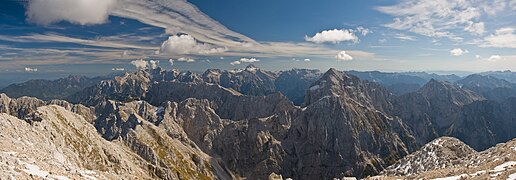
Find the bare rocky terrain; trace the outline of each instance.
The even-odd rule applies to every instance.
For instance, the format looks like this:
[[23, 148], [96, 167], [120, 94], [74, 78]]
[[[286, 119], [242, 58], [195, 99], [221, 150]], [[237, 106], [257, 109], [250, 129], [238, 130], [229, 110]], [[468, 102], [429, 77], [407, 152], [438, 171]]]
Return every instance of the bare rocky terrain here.
[[[516, 98], [506, 97], [502, 102], [488, 99], [471, 88], [454, 83], [432, 79], [416, 91], [397, 96], [382, 84], [361, 79], [349, 73], [331, 69], [322, 74], [317, 71], [296, 69], [282, 72], [268, 72], [253, 65], [244, 69], [228, 71], [212, 69], [200, 74], [175, 70], [166, 71], [159, 68], [127, 73], [84, 88], [61, 100], [41, 100], [35, 97], [12, 98], [5, 94], [0, 94], [0, 122], [5, 130], [0, 133], [3, 142], [0, 148], [3, 173], [1, 177], [22, 179], [30, 177], [72, 179], [260, 179], [278, 178], [309, 179], [328, 179], [348, 177], [365, 178], [434, 178], [466, 175], [470, 178], [507, 177], [513, 172], [512, 166], [502, 164], [514, 161], [512, 151], [514, 139]], [[487, 85], [501, 81], [477, 77], [474, 81], [485, 80]], [[470, 175], [485, 169], [485, 174]], [[375, 79], [383, 77], [375, 75]]]

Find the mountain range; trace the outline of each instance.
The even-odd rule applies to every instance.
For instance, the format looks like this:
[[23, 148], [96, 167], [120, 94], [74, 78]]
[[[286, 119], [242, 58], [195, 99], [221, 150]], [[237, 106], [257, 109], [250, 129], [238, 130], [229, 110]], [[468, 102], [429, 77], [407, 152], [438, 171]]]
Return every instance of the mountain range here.
[[[323, 73], [317, 70], [299, 69], [277, 72], [266, 71], [250, 64], [245, 69], [229, 70], [210, 69], [202, 73], [157, 68], [128, 72], [121, 76], [88, 78], [72, 76], [54, 81], [31, 80], [25, 83], [11, 85], [1, 90], [0, 106], [2, 129], [10, 129], [0, 133], [3, 142], [0, 148], [2, 160], [17, 163], [1, 165], [5, 171], [0, 177], [24, 177], [33, 176], [52, 178], [88, 178], [130, 179], [140, 174], [142, 179], [267, 179], [274, 174], [296, 179], [327, 179], [347, 177], [367, 178], [426, 177], [429, 172], [442, 171], [443, 166], [421, 165], [426, 168], [414, 167], [414, 162], [426, 162], [425, 158], [438, 158], [449, 157], [438, 162], [457, 165], [474, 160], [463, 158], [475, 155], [478, 159], [491, 158], [476, 151], [492, 153], [505, 150], [491, 150], [496, 144], [506, 142], [511, 146], [516, 135], [516, 95], [512, 93], [515, 86], [511, 81], [486, 74], [475, 74], [463, 78], [452, 75], [446, 76], [423, 73], [346, 72], [330, 69]], [[508, 165], [500, 176], [508, 176], [513, 170]], [[510, 162], [515, 157], [508, 155], [502, 161]], [[447, 156], [428, 156], [433, 153], [442, 154]], [[439, 138], [444, 136], [456, 138]]]

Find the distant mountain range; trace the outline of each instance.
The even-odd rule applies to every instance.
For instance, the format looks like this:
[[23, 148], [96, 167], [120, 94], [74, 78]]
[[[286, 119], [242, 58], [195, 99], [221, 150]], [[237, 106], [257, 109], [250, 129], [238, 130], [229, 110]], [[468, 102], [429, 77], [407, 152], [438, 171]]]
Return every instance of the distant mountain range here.
[[[426, 177], [422, 174], [440, 169], [437, 165], [422, 169], [410, 163], [433, 157], [427, 155], [432, 153], [445, 154], [448, 158], [438, 162], [460, 159], [516, 137], [516, 97], [510, 92], [515, 87], [510, 81], [487, 75], [475, 74], [464, 78], [423, 73], [344, 72], [332, 69], [322, 73], [317, 70], [295, 69], [288, 71], [272, 72], [250, 65], [243, 69], [229, 71], [210, 69], [202, 73], [174, 70], [166, 71], [160, 68], [128, 72], [121, 76], [92, 78], [70, 77], [52, 81], [30, 81], [5, 87], [0, 95], [0, 111], [4, 129], [12, 124], [22, 131], [2, 131], [0, 135], [15, 139], [5, 139], [5, 146], [0, 146], [0, 152], [17, 152], [13, 155], [5, 154], [0, 155], [36, 165], [41, 169], [72, 178], [91, 176], [99, 178], [131, 178], [136, 172], [146, 174], [143, 178], [178, 179], [266, 179], [275, 174], [296, 179], [327, 179], [347, 177], [395, 176]], [[22, 150], [43, 141], [47, 143], [36, 152]], [[36, 153], [51, 157], [60, 156], [50, 161], [34, 160]], [[14, 138], [25, 134], [44, 137], [20, 139]], [[24, 164], [17, 163], [3, 168], [23, 168]], [[23, 178], [32, 172], [24, 172], [17, 177]], [[458, 139], [445, 138], [438, 141], [441, 136], [450, 136]], [[62, 169], [76, 169], [76, 174]], [[434, 143], [442, 145], [432, 146], [427, 143]]]

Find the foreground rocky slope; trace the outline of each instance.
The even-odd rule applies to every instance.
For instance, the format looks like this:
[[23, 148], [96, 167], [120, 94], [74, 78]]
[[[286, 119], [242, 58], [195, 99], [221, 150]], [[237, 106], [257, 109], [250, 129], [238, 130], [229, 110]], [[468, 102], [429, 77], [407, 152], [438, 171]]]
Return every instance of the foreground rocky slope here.
[[[30, 153], [19, 157], [28, 157], [20, 161], [30, 161], [34, 164], [26, 165], [22, 163], [4, 168], [11, 169], [27, 167], [27, 171], [32, 171], [35, 163], [41, 163], [36, 165], [41, 171], [50, 172], [56, 171], [73, 178], [82, 174], [70, 174], [70, 168], [86, 172], [94, 171], [85, 175], [97, 174], [101, 177], [105, 176], [111, 179], [127, 178], [131, 179], [136, 175], [145, 179], [212, 179], [216, 177], [230, 180], [233, 176], [216, 160], [204, 153], [190, 140], [186, 137], [186, 133], [174, 122], [162, 120], [160, 124], [171, 128], [162, 128], [151, 121], [143, 119], [138, 113], [148, 114], [148, 111], [142, 111], [140, 103], [136, 102], [126, 105], [118, 102], [108, 101], [103, 108], [96, 112], [93, 122], [89, 122], [82, 116], [67, 110], [63, 107], [54, 105], [46, 106], [52, 102], [31, 99], [42, 104], [33, 104], [29, 107], [22, 104], [20, 99], [3, 98], [8, 103], [0, 103], [0, 107], [14, 115], [27, 113], [31, 115], [22, 115], [24, 121], [3, 112], [1, 121], [7, 130], [0, 132], [4, 140], [13, 142], [4, 144], [3, 152], [14, 152], [21, 155], [25, 153]], [[29, 158], [41, 157], [56, 149], [68, 150], [66, 158], [73, 160], [73, 167], [63, 167], [50, 161], [34, 160]], [[48, 152], [27, 152], [18, 150], [29, 150], [43, 142], [41, 150], [51, 149]], [[4, 176], [19, 175], [10, 171]], [[17, 109], [25, 109], [28, 111], [12, 111]], [[21, 139], [17, 137], [27, 137], [27, 139]], [[15, 159], [19, 156], [9, 156]], [[49, 153], [48, 157], [54, 157]], [[27, 176], [23, 174], [19, 177]]]
[[370, 179], [396, 179], [400, 178], [417, 179], [421, 178], [426, 179], [440, 178], [445, 179], [516, 179], [516, 138], [505, 143], [498, 144], [493, 147], [481, 152], [474, 151], [469, 146], [454, 138], [443, 137], [435, 140], [422, 147], [421, 149], [407, 156], [381, 173], [383, 175], [367, 178]]

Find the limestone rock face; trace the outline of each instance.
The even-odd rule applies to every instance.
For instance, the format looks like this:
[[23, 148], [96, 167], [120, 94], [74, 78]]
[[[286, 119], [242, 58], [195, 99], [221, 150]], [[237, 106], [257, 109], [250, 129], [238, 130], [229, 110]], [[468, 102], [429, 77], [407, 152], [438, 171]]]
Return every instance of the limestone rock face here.
[[231, 71], [209, 70], [204, 73], [203, 76], [204, 81], [208, 83], [215, 83], [227, 88], [231, 88], [242, 93], [243, 94], [255, 96], [261, 96], [270, 94], [276, 91], [274, 81], [276, 77], [275, 73], [263, 70], [253, 65], [248, 65], [244, 70]]
[[38, 115], [41, 119], [41, 121], [30, 124], [13, 116], [4, 113], [0, 114], [0, 125], [2, 129], [0, 133], [0, 156], [7, 156], [7, 158], [0, 158], [2, 169], [9, 169], [6, 171], [2, 171], [0, 177], [5, 178], [11, 176], [17, 178], [23, 179], [31, 177], [46, 178], [61, 178], [66, 177], [72, 179], [80, 179], [93, 177], [102, 179], [111, 178], [136, 178], [136, 175], [141, 175], [141, 179], [152, 179], [148, 172], [147, 165], [137, 156], [126, 147], [117, 142], [109, 142], [100, 137], [96, 132], [93, 126], [80, 116], [57, 106], [44, 106], [37, 109]]
[[463, 87], [473, 91], [481, 95], [487, 99], [499, 102], [502, 102], [507, 99], [511, 97], [516, 97], [516, 84], [511, 83], [505, 80], [496, 78], [492, 76], [485, 76], [477, 74], [473, 74], [468, 76], [461, 80], [456, 82]]
[[465, 158], [470, 155], [477, 152], [461, 141], [455, 138], [449, 137], [441, 137], [430, 142], [422, 147], [417, 151], [407, 156], [400, 160], [395, 164], [390, 166], [381, 173], [388, 175], [407, 176], [437, 169], [445, 168], [456, 165], [460, 164], [462, 158]]
[[392, 94], [385, 90], [381, 85], [367, 81], [363, 81], [356, 77], [337, 70], [332, 68], [331, 68], [316, 82], [308, 89], [305, 99], [305, 107], [316, 101], [326, 96], [338, 96], [344, 98], [351, 99], [364, 106], [374, 108], [383, 112], [389, 112], [393, 109], [391, 101], [393, 97]]
[[[52, 122], [51, 128], [63, 126], [74, 126], [70, 121], [83, 124], [79, 127], [64, 127], [50, 131], [54, 133], [75, 132], [88, 133], [88, 136], [77, 134], [62, 134], [66, 137], [75, 137], [84, 139], [71, 139], [60, 146], [72, 146], [76, 148], [84, 148], [79, 152], [75, 151], [71, 153], [90, 154], [92, 152], [83, 152], [85, 147], [89, 151], [97, 151], [107, 153], [105, 149], [117, 151], [125, 150], [126, 154], [118, 152], [106, 155], [105, 160], [94, 157], [86, 157], [77, 160], [78, 164], [88, 158], [96, 161], [90, 164], [99, 166], [103, 164], [96, 162], [108, 162], [113, 161], [119, 165], [106, 165], [115, 169], [107, 169], [103, 168], [97, 169], [79, 166], [85, 170], [100, 171], [95, 173], [101, 175], [108, 173], [107, 177], [116, 179], [120, 178], [124, 179], [141, 174], [148, 175], [140, 177], [146, 179], [212, 179], [216, 177], [224, 179], [232, 179], [233, 175], [226, 170], [222, 163], [203, 152], [194, 142], [190, 140], [180, 125], [176, 121], [176, 117], [165, 117], [164, 107], [155, 107], [143, 101], [135, 101], [128, 103], [124, 103], [113, 101], [106, 101], [95, 107], [96, 111], [95, 119], [92, 125], [82, 116], [67, 110], [63, 107], [54, 105], [36, 107], [34, 115], [39, 121], [32, 120], [30, 124], [17, 119], [18, 123], [14, 129], [21, 128], [25, 129], [47, 123]], [[100, 148], [90, 146], [96, 143], [117, 144], [117, 147], [106, 147]], [[71, 107], [70, 103], [53, 101], [52, 103], [67, 107]], [[127, 171], [117, 170], [121, 166], [130, 166]], [[44, 135], [43, 132], [35, 131], [36, 134]], [[53, 141], [52, 135], [46, 135]], [[113, 159], [115, 155], [122, 159]], [[13, 137], [22, 136], [16, 133]], [[65, 141], [54, 139], [60, 143]], [[33, 140], [39, 143], [39, 138]], [[134, 168], [140, 168], [138, 173]], [[47, 140], [41, 142], [52, 143]], [[74, 176], [64, 173], [65, 176]], [[34, 154], [29, 157], [36, 157]], [[188, 129], [186, 124], [184, 129]], [[48, 110], [50, 107], [53, 111]], [[203, 127], [199, 125], [195, 127]]]
[[463, 118], [462, 107], [473, 102], [484, 100], [484, 98], [469, 90], [464, 89], [447, 82], [434, 80], [432, 79], [425, 85], [421, 89], [416, 92], [403, 95], [397, 98], [394, 106], [396, 110], [394, 114], [402, 118], [407, 125], [414, 131], [415, 135], [418, 140], [418, 144], [422, 145], [442, 135], [446, 135], [449, 127], [456, 122]]
[[256, 117], [264, 117], [293, 108], [294, 106], [286, 97], [278, 93], [272, 94], [265, 96], [245, 96], [231, 89], [224, 88], [216, 84], [198, 83], [166, 82], [163, 82], [152, 87], [146, 96], [148, 101], [149, 102], [154, 105], [158, 105], [167, 101], [180, 102], [189, 98], [206, 99], [210, 101], [210, 105], [217, 113], [221, 117], [225, 119], [230, 119], [237, 120]]
[[142, 98], [150, 87], [151, 81], [151, 74], [146, 71], [138, 71], [134, 73], [127, 73], [123, 76], [118, 76], [111, 80], [105, 80], [94, 86], [86, 88], [86, 89], [67, 98], [70, 102], [79, 103], [90, 106], [94, 106], [103, 101], [110, 100], [123, 101], [134, 100], [138, 100]]
[[294, 119], [287, 139], [284, 143], [288, 154], [293, 154], [295, 161], [291, 163], [294, 168], [292, 175], [297, 178], [306, 179], [351, 176], [362, 177], [379, 172], [388, 165], [394, 163], [396, 159], [408, 154], [411, 149], [415, 148], [415, 141], [409, 130], [400, 119], [387, 115], [383, 110], [390, 110], [389, 93], [380, 88], [373, 91], [365, 87], [376, 87], [377, 85], [362, 81], [355, 77], [330, 68], [308, 91], [306, 97], [306, 107]]
[[6, 113], [24, 120], [28, 122], [37, 121], [41, 120], [37, 115], [37, 108], [42, 106], [49, 105], [58, 105], [63, 107], [71, 111], [83, 115], [90, 123], [96, 118], [93, 109], [84, 106], [79, 104], [79, 105], [72, 104], [62, 100], [43, 101], [36, 98], [30, 97], [22, 97], [14, 99], [9, 97], [5, 94], [0, 94], [0, 113]]
[[505, 143], [501, 143], [482, 152], [476, 152], [467, 145], [455, 138], [443, 137], [435, 140], [425, 145], [419, 150], [405, 157], [395, 164], [389, 167], [378, 176], [374, 176], [366, 179], [396, 179], [400, 178], [413, 179], [433, 179], [437, 178], [450, 179], [509, 179], [514, 177], [516, 173], [516, 138]]
[[280, 92], [289, 98], [294, 104], [299, 105], [303, 104], [306, 91], [313, 83], [319, 79], [322, 74], [319, 70], [301, 69], [292, 69], [294, 70], [280, 72], [278, 76], [275, 81], [276, 90]]

